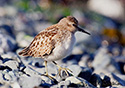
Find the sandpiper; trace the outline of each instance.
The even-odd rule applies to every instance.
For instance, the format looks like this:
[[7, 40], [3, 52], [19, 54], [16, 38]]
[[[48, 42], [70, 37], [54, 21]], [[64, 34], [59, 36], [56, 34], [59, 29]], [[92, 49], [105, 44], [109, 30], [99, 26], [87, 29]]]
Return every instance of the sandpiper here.
[[78, 31], [81, 31], [82, 32], [90, 35], [91, 34], [87, 32], [78, 26], [78, 22], [76, 18], [72, 16], [68, 16], [62, 19], [56, 24], [49, 27], [42, 31], [38, 34], [35, 37], [28, 47], [24, 48], [20, 53], [19, 51], [19, 55], [26, 56], [39, 57], [43, 59], [44, 59], [45, 63], [45, 67], [46, 71], [45, 75], [49, 77], [50, 78], [52, 77], [48, 75], [47, 64], [48, 61], [52, 61], [55, 65], [57, 65], [58, 69], [58, 72], [60, 76], [61, 74], [61, 70], [64, 70], [68, 76], [68, 71], [72, 71], [70, 69], [66, 68], [62, 68], [62, 67], [58, 65], [57, 64], [55, 61], [58, 60], [62, 59], [69, 55], [71, 52], [75, 43], [75, 38], [74, 34]]

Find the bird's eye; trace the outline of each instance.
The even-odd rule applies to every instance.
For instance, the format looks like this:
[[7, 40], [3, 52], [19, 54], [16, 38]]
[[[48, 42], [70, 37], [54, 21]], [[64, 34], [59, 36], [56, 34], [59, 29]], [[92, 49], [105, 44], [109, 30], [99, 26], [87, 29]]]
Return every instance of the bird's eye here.
[[76, 24], [73, 24], [74, 27], [76, 27]]

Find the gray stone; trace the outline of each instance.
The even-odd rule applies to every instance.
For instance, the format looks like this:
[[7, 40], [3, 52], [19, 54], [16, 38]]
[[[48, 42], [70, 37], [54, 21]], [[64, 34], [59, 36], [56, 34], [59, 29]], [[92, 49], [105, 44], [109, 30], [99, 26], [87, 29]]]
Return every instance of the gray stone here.
[[56, 85], [54, 85], [49, 88], [58, 88], [58, 84]]
[[13, 60], [8, 60], [10, 61], [7, 61], [3, 64], [9, 67], [13, 70], [14, 70], [18, 69], [19, 63], [18, 62]]
[[102, 48], [99, 49], [95, 57], [93, 62], [92, 63], [92, 64], [94, 68], [99, 70], [102, 69], [106, 68], [110, 63], [111, 61], [111, 57], [106, 53], [108, 52], [107, 48], [102, 47]]
[[8, 74], [10, 75], [11, 79], [10, 83], [11, 82], [12, 83], [16, 82], [18, 77], [22, 75], [19, 75], [22, 73], [16, 70], [11, 70], [13, 71], [9, 71]]
[[7, 52], [6, 54], [2, 54], [1, 57], [4, 59], [9, 58], [7, 59], [12, 59], [20, 63], [22, 61], [20, 59], [15, 53], [11, 52]]
[[57, 74], [57, 68], [58, 70], [57, 66], [51, 63], [48, 63], [47, 66], [49, 75], [50, 74], [55, 74], [53, 75]]
[[72, 75], [77, 77], [80, 73], [82, 70], [82, 68], [78, 65], [71, 65], [66, 68], [68, 68], [73, 72], [70, 74], [74, 74]]
[[[116, 81], [117, 81], [117, 83], [123, 86], [125, 86], [125, 80], [117, 76], [117, 75], [113, 73], [111, 74], [113, 79]], [[124, 77], [125, 79], [125, 76], [123, 76]]]
[[34, 38], [31, 36], [26, 35], [26, 33], [22, 32], [21, 32], [17, 34], [16, 37], [17, 42], [20, 47], [27, 47], [32, 40]]
[[71, 75], [72, 73], [74, 77], [75, 75], [77, 78], [77, 76], [85, 79], [88, 80], [90, 79], [92, 72], [93, 71], [89, 68], [85, 67], [81, 67], [78, 65], [71, 65], [67, 67], [72, 71]]
[[82, 67], [81, 66], [82, 70], [78, 76], [79, 77], [83, 78], [88, 81], [89, 81], [92, 74], [92, 70], [90, 68], [86, 67]]
[[7, 73], [6, 74], [5, 72], [4, 77], [7, 81], [10, 81], [12, 79], [10, 75]]
[[15, 82], [10, 84], [12, 88], [21, 88], [21, 87], [18, 82]]
[[87, 67], [88, 66], [89, 56], [90, 55], [86, 55], [82, 56], [81, 60], [78, 62], [79, 66], [83, 67]]
[[81, 47], [75, 46], [73, 49], [72, 54], [74, 55], [78, 55], [83, 54], [83, 49]]
[[0, 65], [4, 63], [2, 62], [4, 61], [0, 60]]
[[67, 80], [71, 81], [71, 83], [75, 84], [82, 87], [86, 87], [91, 88], [89, 87], [95, 88], [93, 85], [84, 79], [83, 78], [70, 76], [71, 77], [66, 78], [65, 82], [66, 81], [69, 81]]
[[15, 49], [16, 45], [16, 41], [10, 36], [5, 34], [0, 33], [0, 37], [1, 43], [0, 44], [2, 51], [0, 51], [0, 54], [3, 54], [5, 52], [11, 51]]
[[110, 77], [102, 73], [101, 72], [100, 76], [102, 80], [102, 84], [101, 87], [106, 87], [111, 86], [111, 81]]
[[3, 74], [4, 73], [0, 72], [0, 83], [4, 84], [2, 83], [4, 83]]
[[31, 68], [32, 67], [27, 66], [26, 67], [23, 71], [27, 74], [31, 76], [38, 75], [38, 72], [34, 71], [36, 70]]
[[[28, 65], [28, 67], [32, 69], [33, 70], [34, 70], [40, 74], [44, 74], [45, 72], [45, 68], [44, 67], [40, 68], [36, 67], [37, 66]], [[49, 74], [50, 74], [50, 73], [49, 72]]]
[[58, 87], [60, 88], [64, 87], [62, 88], [67, 88], [69, 84], [70, 85], [71, 84], [70, 80], [66, 80], [68, 81], [60, 81], [62, 82], [58, 83]]
[[20, 88], [35, 88], [33, 87], [38, 86], [42, 83], [42, 79], [40, 77], [34, 76], [30, 77], [26, 77], [20, 76], [19, 78], [19, 82], [18, 80], [20, 86], [22, 87]]
[[7, 83], [3, 84], [5, 85], [0, 86], [0, 88], [11, 88], [11, 86]]
[[52, 86], [52, 84], [57, 84], [58, 82], [55, 78], [56, 77], [54, 77], [50, 75], [48, 75], [54, 78], [50, 79], [49, 77], [48, 77], [44, 75], [39, 76], [43, 79], [41, 80], [44, 80], [45, 83], [49, 85], [46, 86]]
[[94, 73], [91, 77], [90, 79], [90, 83], [97, 87], [101, 87], [102, 83], [102, 81], [101, 77], [97, 74]]

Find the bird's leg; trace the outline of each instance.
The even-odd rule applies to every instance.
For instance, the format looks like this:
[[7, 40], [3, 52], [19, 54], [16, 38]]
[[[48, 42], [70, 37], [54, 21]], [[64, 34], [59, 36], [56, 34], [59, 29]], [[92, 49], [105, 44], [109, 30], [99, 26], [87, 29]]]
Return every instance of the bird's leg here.
[[52, 80], [54, 80], [54, 78], [52, 76], [48, 75], [47, 63], [47, 61], [45, 61], [45, 67], [46, 73], [43, 75], [48, 77]]
[[47, 61], [43, 61], [45, 62], [45, 68], [46, 72], [45, 75], [48, 75], [47, 63]]
[[66, 68], [64, 68], [60, 66], [54, 61], [53, 62], [58, 68], [58, 73], [61, 78], [61, 70], [65, 71], [66, 75], [69, 76], [68, 71], [72, 72], [70, 69]]

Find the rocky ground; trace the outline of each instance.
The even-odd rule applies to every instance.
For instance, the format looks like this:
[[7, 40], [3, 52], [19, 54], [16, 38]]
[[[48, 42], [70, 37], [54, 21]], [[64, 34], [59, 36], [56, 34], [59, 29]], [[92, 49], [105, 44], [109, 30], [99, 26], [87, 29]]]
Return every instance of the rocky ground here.
[[[90, 29], [91, 36], [86, 35], [81, 33], [76, 33], [76, 38], [77, 42], [73, 50], [71, 55], [61, 60], [57, 61], [58, 64], [63, 67], [69, 68], [72, 72], [73, 73], [69, 72], [69, 76], [67, 76], [62, 70], [61, 77], [58, 74], [58, 69], [53, 63], [49, 62], [48, 65], [48, 71], [51, 76], [54, 76], [55, 79], [52, 80], [47, 77], [43, 75], [41, 75], [45, 73], [44, 61], [40, 58], [24, 57], [18, 55], [18, 52], [28, 45], [29, 45], [35, 35], [43, 29], [53, 24], [52, 22], [48, 21], [46, 17], [43, 17], [42, 13], [26, 13], [19, 11], [15, 8], [10, 6], [8, 11], [7, 7], [0, 7], [0, 62], [0, 88], [39, 88], [48, 87], [55, 88], [60, 87], [58, 88], [79, 87], [93, 87], [91, 88], [98, 87], [102, 87], [123, 88], [125, 85], [125, 48], [118, 43], [114, 42], [105, 36], [99, 31], [100, 25], [93, 21], [85, 27]], [[76, 13], [80, 14], [82, 12], [76, 11], [72, 13], [75, 17]], [[78, 16], [78, 18], [84, 18], [83, 14]], [[122, 32], [125, 27], [125, 25], [123, 25], [120, 32]], [[97, 30], [92, 30], [95, 28]], [[58, 21], [58, 18], [54, 18], [57, 19]], [[90, 21], [89, 18], [88, 21]], [[103, 18], [106, 19], [108, 18]]]

